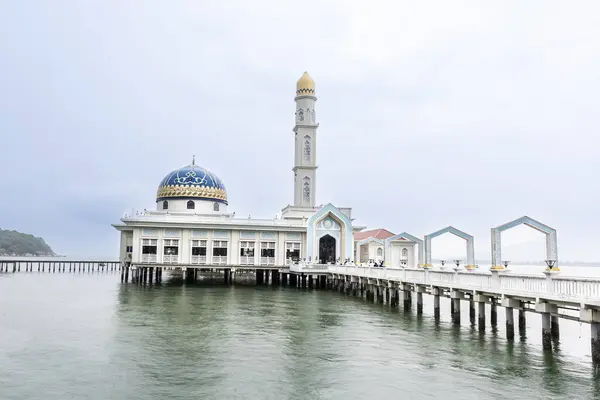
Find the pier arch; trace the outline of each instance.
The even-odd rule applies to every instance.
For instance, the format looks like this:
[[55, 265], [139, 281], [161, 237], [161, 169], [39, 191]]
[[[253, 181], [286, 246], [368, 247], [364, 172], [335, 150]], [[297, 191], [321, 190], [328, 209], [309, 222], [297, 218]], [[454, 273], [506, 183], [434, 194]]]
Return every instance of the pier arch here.
[[520, 225], [525, 225], [545, 234], [546, 238], [546, 260], [554, 260], [556, 263], [552, 269], [555, 270], [559, 270], [557, 262], [557, 237], [556, 230], [546, 225], [527, 216], [524, 216], [499, 226], [491, 228], [492, 269], [497, 270], [501, 270], [505, 268], [502, 264], [501, 245], [501, 233], [505, 231]]
[[469, 269], [475, 268], [474, 261], [474, 237], [451, 226], [449, 226], [432, 233], [425, 236], [425, 262], [424, 267], [432, 267], [431, 261], [432, 257], [431, 252], [431, 239], [432, 239], [446, 233], [450, 233], [461, 238], [465, 240], [466, 242], [467, 263], [466, 268]]
[[417, 245], [418, 249], [416, 256], [417, 265], [422, 267], [424, 256], [424, 241], [406, 232], [404, 232], [385, 239], [385, 257], [386, 265], [396, 267], [401, 265], [399, 260], [406, 259], [408, 267], [415, 267], [414, 258], [414, 246]]

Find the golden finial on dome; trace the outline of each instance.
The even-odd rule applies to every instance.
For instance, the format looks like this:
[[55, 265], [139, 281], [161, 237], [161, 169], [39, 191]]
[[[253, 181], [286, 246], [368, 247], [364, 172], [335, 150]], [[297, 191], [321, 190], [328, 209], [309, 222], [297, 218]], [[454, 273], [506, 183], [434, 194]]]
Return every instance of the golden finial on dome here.
[[315, 83], [306, 70], [301, 77], [297, 82], [297, 88], [296, 95], [315, 95]]

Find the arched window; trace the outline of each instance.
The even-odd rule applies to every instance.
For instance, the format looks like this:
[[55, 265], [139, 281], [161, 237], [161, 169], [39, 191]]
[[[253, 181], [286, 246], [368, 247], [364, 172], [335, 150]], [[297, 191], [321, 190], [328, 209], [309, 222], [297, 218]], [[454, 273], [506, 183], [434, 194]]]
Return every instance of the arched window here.
[[218, 202], [214, 202], [213, 206], [213, 210], [215, 211], [219, 211], [219, 204]]
[[166, 201], [163, 201], [162, 207], [164, 210], [168, 209], [168, 201], [164, 200]]
[[383, 251], [382, 248], [378, 248], [377, 251], [377, 256], [381, 257], [383, 255]]
[[187, 203], [187, 209], [195, 209], [195, 205], [194, 201], [190, 200]]
[[402, 251], [402, 257], [408, 257], [408, 250], [405, 248], [403, 248]]

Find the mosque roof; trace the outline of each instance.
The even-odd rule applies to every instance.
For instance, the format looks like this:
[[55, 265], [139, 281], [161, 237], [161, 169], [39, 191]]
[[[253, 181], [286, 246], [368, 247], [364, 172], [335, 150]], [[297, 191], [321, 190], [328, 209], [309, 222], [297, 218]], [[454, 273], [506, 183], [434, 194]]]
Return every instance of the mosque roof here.
[[359, 232], [354, 233], [354, 240], [363, 240], [369, 238], [374, 238], [382, 240], [394, 236], [394, 233], [382, 228], [378, 229], [375, 229]]
[[219, 177], [205, 168], [195, 165], [195, 159], [191, 164], [175, 170], [167, 174], [160, 182], [157, 192], [157, 201], [171, 199], [195, 199], [215, 201], [228, 204], [226, 189], [223, 183]]

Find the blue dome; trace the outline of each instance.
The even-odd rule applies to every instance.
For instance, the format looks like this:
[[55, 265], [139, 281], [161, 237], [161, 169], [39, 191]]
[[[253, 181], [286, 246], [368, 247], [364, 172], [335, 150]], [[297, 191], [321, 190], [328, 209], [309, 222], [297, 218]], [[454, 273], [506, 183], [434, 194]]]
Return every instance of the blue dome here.
[[226, 190], [224, 185], [220, 179], [213, 173], [192, 163], [192, 164], [173, 171], [165, 176], [162, 180], [157, 191], [157, 201], [171, 199], [197, 199], [210, 200], [228, 204]]

